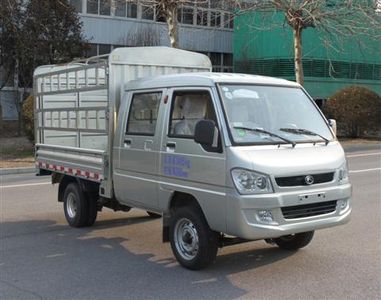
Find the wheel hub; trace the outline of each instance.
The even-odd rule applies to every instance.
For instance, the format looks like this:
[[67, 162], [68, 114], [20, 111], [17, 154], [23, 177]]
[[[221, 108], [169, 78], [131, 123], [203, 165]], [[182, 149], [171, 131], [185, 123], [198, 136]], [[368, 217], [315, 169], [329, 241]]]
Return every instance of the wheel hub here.
[[178, 253], [186, 260], [191, 260], [196, 257], [199, 247], [199, 239], [197, 230], [195, 226], [189, 219], [183, 218], [177, 222], [175, 227], [174, 234], [175, 245]]
[[72, 193], [70, 193], [67, 198], [66, 205], [66, 209], [68, 214], [70, 218], [75, 218], [77, 211], [77, 203], [76, 196]]

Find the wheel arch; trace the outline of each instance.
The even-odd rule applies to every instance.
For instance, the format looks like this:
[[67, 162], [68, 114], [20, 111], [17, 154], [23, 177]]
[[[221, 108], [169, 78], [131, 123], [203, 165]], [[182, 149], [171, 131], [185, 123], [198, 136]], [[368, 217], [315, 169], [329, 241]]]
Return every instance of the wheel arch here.
[[170, 212], [179, 207], [190, 206], [195, 206], [199, 208], [202, 212], [202, 208], [199, 202], [195, 196], [189, 193], [181, 192], [179, 191], [175, 191], [172, 195], [170, 200], [169, 203], [169, 212]]
[[168, 212], [163, 215], [163, 230], [162, 234], [163, 242], [169, 242], [169, 232], [170, 220], [171, 216], [176, 209], [180, 207], [191, 206], [197, 207], [200, 210], [206, 220], [204, 212], [199, 202], [195, 196], [189, 193], [178, 191], [174, 191], [171, 196], [168, 203], [169, 203], [167, 211]]
[[57, 183], [59, 183], [58, 196], [58, 202], [63, 202], [64, 198], [64, 195], [66, 187], [71, 183], [77, 183], [82, 191], [83, 192], [87, 193], [88, 192], [98, 192], [99, 190], [99, 183], [93, 182], [88, 180], [84, 180], [77, 177], [66, 175], [56, 173], [51, 175], [55, 178], [52, 179]]

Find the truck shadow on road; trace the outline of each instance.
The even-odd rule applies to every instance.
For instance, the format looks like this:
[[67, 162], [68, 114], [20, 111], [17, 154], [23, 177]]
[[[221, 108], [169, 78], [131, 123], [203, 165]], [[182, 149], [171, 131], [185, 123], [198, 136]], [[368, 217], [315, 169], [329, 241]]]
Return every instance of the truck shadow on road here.
[[147, 222], [154, 220], [151, 217], [147, 216], [132, 216], [134, 217], [128, 216], [130, 217], [123, 217], [119, 218], [96, 221], [92, 227], [91, 229], [110, 228], [122, 226], [131, 225]]
[[[37, 295], [50, 299], [60, 294], [60, 298], [81, 299], [168, 298], [211, 298], [230, 299], [244, 296], [247, 291], [231, 282], [230, 276], [248, 270], [253, 271], [265, 265], [271, 264], [289, 257], [292, 253], [265, 246], [258, 248], [219, 255], [215, 264], [206, 270], [195, 272], [181, 268], [174, 259], [169, 245], [158, 243], [158, 239], [153, 240], [146, 232], [146, 228], [135, 227], [135, 233], [128, 236], [129, 225], [137, 225], [149, 221], [149, 217], [137, 217], [133, 218], [108, 220], [97, 222], [96, 226], [89, 228], [74, 229], [51, 220], [42, 220], [2, 223], [0, 227], [2, 255], [0, 259], [0, 271], [3, 275], [0, 284], [4, 286], [0, 291], [0, 297], [5, 290], [5, 295], [18, 298], [20, 294], [31, 299]], [[156, 224], [149, 224], [156, 228]]]

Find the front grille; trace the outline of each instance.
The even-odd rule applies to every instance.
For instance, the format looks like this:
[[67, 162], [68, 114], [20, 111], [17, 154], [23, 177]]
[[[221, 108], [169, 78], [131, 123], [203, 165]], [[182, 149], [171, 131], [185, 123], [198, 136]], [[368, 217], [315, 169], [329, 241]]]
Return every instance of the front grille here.
[[[279, 177], [275, 178], [277, 185], [281, 187], [290, 186], [299, 186], [308, 185], [305, 180], [306, 176], [309, 176], [307, 175], [298, 175], [300, 176], [284, 177]], [[329, 182], [333, 180], [334, 176], [334, 171], [329, 173], [314, 174], [310, 175], [314, 178], [314, 180], [313, 184], [316, 184]]]
[[293, 206], [285, 207], [281, 208], [283, 215], [285, 219], [292, 219], [308, 217], [326, 214], [333, 212], [336, 210], [336, 205], [337, 201], [328, 201], [326, 202], [314, 203], [310, 204]]

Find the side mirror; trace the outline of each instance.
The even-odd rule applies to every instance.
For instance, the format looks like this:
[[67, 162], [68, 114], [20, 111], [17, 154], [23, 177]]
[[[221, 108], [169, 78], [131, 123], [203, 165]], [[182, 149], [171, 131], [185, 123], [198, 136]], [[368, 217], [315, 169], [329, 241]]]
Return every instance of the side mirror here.
[[330, 128], [331, 126], [333, 133], [334, 131], [335, 137], [337, 134], [337, 125], [336, 120], [332, 119], [329, 119], [328, 121], [329, 123]]
[[196, 123], [194, 137], [195, 142], [201, 144], [201, 145], [212, 146], [214, 141], [215, 129], [215, 122], [211, 120], [201, 120]]

